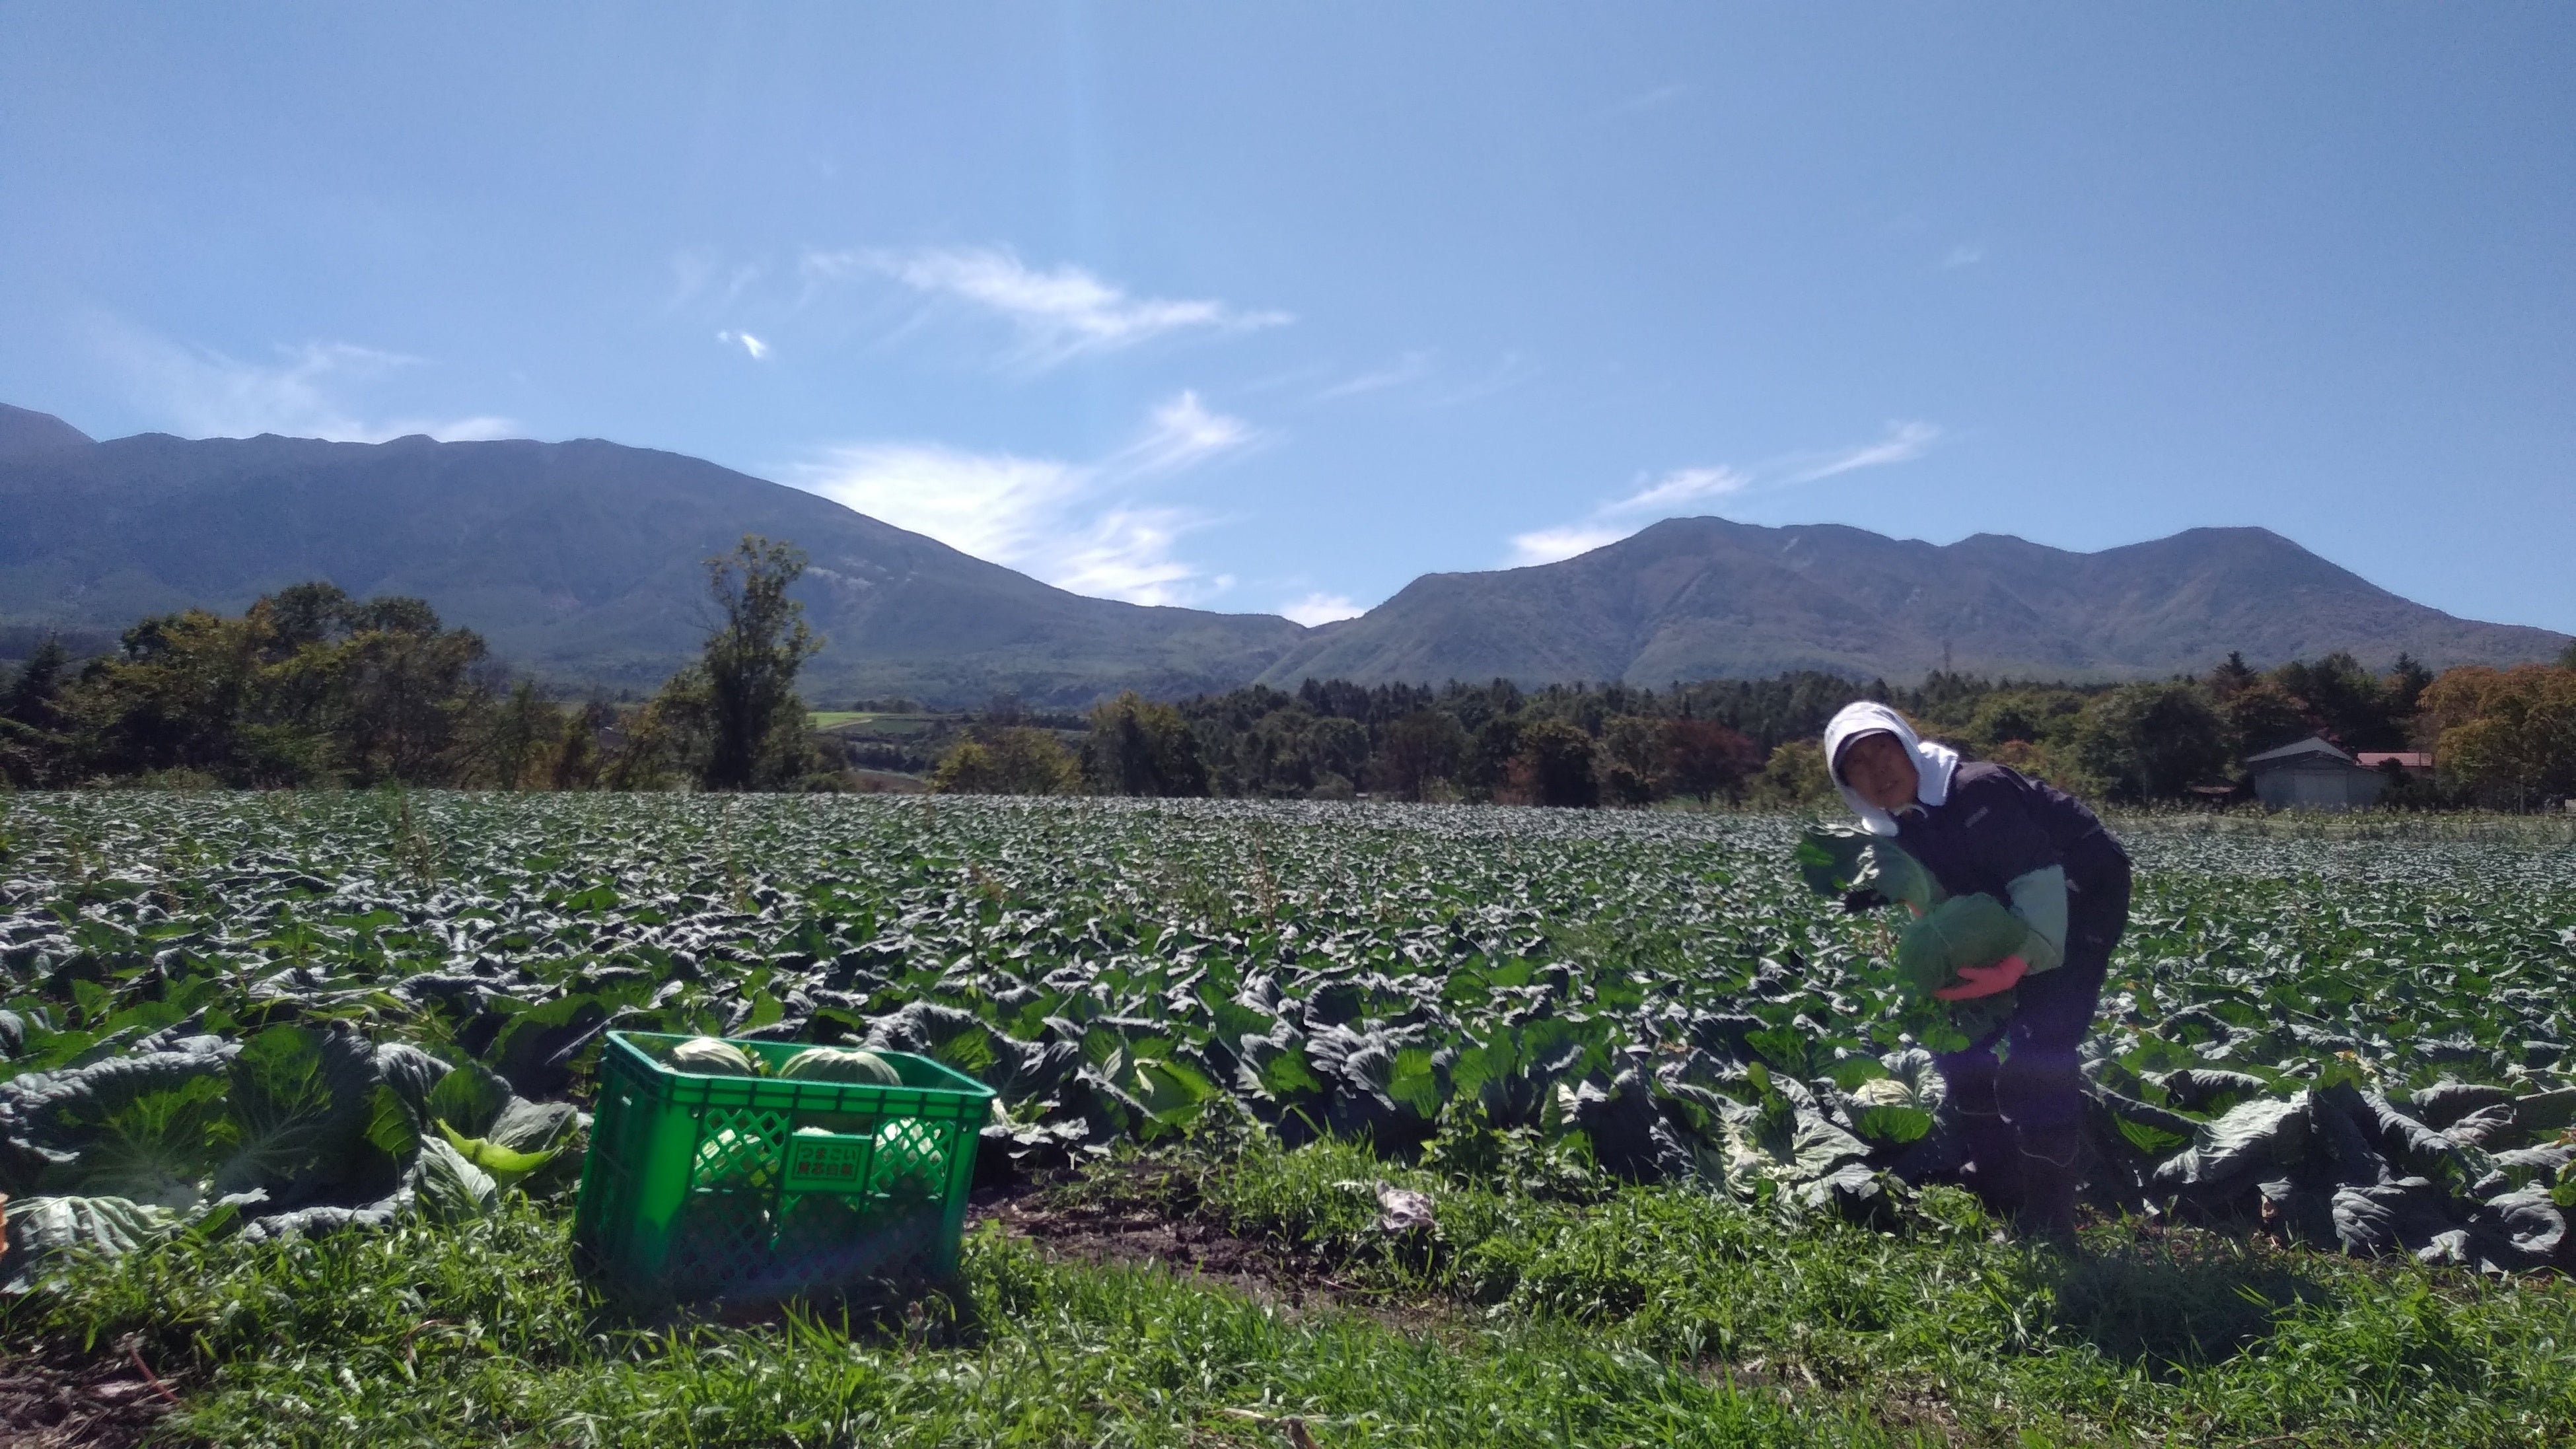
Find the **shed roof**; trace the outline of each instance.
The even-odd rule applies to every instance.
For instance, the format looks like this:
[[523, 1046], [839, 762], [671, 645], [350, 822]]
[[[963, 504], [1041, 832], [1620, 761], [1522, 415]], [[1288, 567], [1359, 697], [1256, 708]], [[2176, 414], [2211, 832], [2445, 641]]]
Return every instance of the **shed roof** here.
[[2357, 763], [2352, 756], [2321, 737], [2312, 737], [2247, 757], [2245, 762], [2249, 767], [2267, 764], [2287, 764], [2312, 756], [2323, 756], [2350, 766]]

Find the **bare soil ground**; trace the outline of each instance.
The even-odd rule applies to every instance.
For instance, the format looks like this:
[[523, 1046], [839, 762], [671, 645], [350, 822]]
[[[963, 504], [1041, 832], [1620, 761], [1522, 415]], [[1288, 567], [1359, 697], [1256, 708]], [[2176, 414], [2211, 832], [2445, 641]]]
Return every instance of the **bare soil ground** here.
[[16, 1357], [0, 1358], [0, 1449], [123, 1449], [141, 1443], [152, 1425], [174, 1405], [173, 1386], [131, 1351], [102, 1354], [84, 1361]]
[[994, 1220], [1012, 1235], [1031, 1240], [1049, 1259], [1107, 1265], [1160, 1265], [1178, 1274], [1237, 1291], [1258, 1302], [1295, 1311], [1328, 1307], [1349, 1308], [1390, 1324], [1419, 1330], [1436, 1328], [1447, 1315], [1425, 1304], [1398, 1301], [1383, 1291], [1345, 1282], [1309, 1264], [1301, 1264], [1265, 1244], [1233, 1236], [1205, 1222], [1128, 1207], [1063, 1202], [1042, 1189], [977, 1194], [969, 1225]]
[[976, 1221], [998, 1221], [1008, 1233], [1035, 1241], [1050, 1257], [1104, 1264], [1159, 1263], [1176, 1271], [1227, 1284], [1262, 1297], [1304, 1292], [1306, 1284], [1263, 1248], [1200, 1223], [1122, 1209], [1050, 1205], [1025, 1194], [980, 1207]]

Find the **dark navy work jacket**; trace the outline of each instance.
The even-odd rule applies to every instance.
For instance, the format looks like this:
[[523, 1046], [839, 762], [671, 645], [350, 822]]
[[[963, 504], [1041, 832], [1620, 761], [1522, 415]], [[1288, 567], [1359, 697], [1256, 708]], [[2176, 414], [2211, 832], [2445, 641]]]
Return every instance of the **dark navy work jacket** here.
[[1972, 762], [1956, 767], [1942, 806], [1917, 805], [1898, 815], [1898, 844], [1922, 864], [1950, 895], [1984, 892], [2010, 901], [2010, 883], [2029, 873], [2059, 865], [2079, 895], [2107, 891], [2116, 883], [2125, 883], [2129, 863], [2125, 853], [2092, 812], [2073, 796], [1993, 762]]

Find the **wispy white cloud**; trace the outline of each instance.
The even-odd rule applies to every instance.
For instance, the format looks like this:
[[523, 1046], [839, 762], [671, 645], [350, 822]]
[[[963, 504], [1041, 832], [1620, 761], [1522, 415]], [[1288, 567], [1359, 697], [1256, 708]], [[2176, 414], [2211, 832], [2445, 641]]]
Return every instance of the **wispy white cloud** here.
[[1513, 551], [1508, 563], [1514, 567], [1549, 563], [1576, 556], [1617, 541], [1636, 531], [1635, 527], [1572, 524], [1515, 535], [1511, 541]]
[[1431, 353], [1425, 351], [1406, 352], [1390, 364], [1362, 372], [1325, 388], [1314, 395], [1314, 402], [1327, 402], [1400, 387], [1422, 380], [1430, 374], [1432, 361]]
[[1321, 592], [1314, 592], [1277, 609], [1278, 613], [1294, 622], [1310, 627], [1358, 616], [1366, 612], [1365, 608], [1346, 596]]
[[1803, 484], [1866, 468], [1907, 462], [1923, 456], [1941, 436], [1941, 428], [1921, 421], [1890, 422], [1885, 436], [1878, 441], [1800, 461], [1782, 481], [1788, 484]]
[[1668, 513], [1673, 509], [1742, 492], [1755, 482], [1753, 476], [1734, 467], [1720, 466], [1674, 470], [1632, 494], [1605, 506], [1604, 513], [1619, 517]]
[[807, 252], [800, 265], [809, 283], [869, 274], [885, 276], [926, 297], [963, 304], [1002, 319], [1018, 336], [1010, 360], [1036, 368], [1053, 366], [1085, 353], [1118, 350], [1172, 334], [1197, 331], [1245, 331], [1285, 325], [1294, 318], [1284, 311], [1240, 309], [1219, 301], [1138, 297], [1078, 266], [1033, 269], [1005, 248], [971, 247], [894, 251], [879, 249]]
[[1207, 410], [1194, 391], [1183, 391], [1154, 410], [1142, 435], [1110, 460], [1111, 470], [1137, 474], [1175, 472], [1223, 454], [1240, 450], [1260, 440], [1261, 434], [1243, 420]]
[[1975, 265], [1984, 260], [1986, 254], [1983, 245], [1963, 242], [1952, 246], [1939, 264], [1942, 269], [1954, 269]]
[[1797, 455], [1751, 469], [1725, 465], [1679, 469], [1641, 482], [1633, 492], [1598, 505], [1582, 520], [1512, 536], [1509, 563], [1514, 566], [1541, 564], [1572, 557], [1630, 536], [1646, 524], [1716, 500], [1808, 484], [1861, 469], [1903, 463], [1923, 456], [1942, 436], [1939, 427], [1917, 420], [1891, 423], [1878, 441], [1825, 453]]
[[341, 342], [319, 342], [277, 348], [278, 361], [264, 364], [240, 360], [212, 349], [184, 344], [122, 322], [102, 320], [92, 327], [93, 342], [138, 401], [185, 435], [245, 437], [265, 433], [371, 443], [418, 433], [449, 441], [503, 438], [519, 430], [509, 418], [491, 415], [363, 417], [347, 400], [347, 394], [426, 363], [415, 357]]
[[1262, 436], [1246, 422], [1209, 410], [1194, 393], [1183, 392], [1152, 411], [1136, 440], [1094, 463], [972, 452], [929, 443], [869, 443], [832, 448], [792, 470], [788, 481], [857, 510], [1074, 592], [1144, 604], [1194, 604], [1226, 591], [1234, 582], [1177, 556], [1183, 537], [1206, 521], [1193, 510], [1143, 501], [1131, 489], [1149, 478], [1193, 467], [1249, 446]]
[[975, 556], [1014, 567], [1030, 563], [1052, 547], [1049, 525], [1066, 513], [1091, 482], [1089, 470], [1061, 460], [968, 452], [933, 444], [877, 443], [835, 447], [798, 468], [790, 481], [863, 513], [932, 537]]
[[718, 341], [741, 346], [754, 361], [767, 359], [772, 350], [770, 345], [754, 335], [747, 332], [726, 330], [717, 332], [716, 337]]
[[1234, 583], [1230, 575], [1203, 575], [1198, 567], [1172, 556], [1182, 534], [1199, 524], [1195, 516], [1179, 509], [1114, 507], [1079, 527], [1053, 554], [1047, 580], [1074, 593], [1151, 605], [1189, 605], [1226, 591]]

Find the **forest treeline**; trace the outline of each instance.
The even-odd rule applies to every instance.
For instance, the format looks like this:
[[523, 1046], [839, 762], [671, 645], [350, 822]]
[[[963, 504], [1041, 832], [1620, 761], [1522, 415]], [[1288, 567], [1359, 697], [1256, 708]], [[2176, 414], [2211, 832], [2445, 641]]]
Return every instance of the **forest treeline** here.
[[[1814, 672], [1668, 686], [1362, 685], [1311, 680], [1293, 692], [1255, 686], [1172, 702], [1122, 695], [1076, 717], [1036, 718], [1006, 698], [969, 717], [928, 773], [928, 787], [951, 792], [1491, 801], [1559, 806], [1642, 805], [1670, 799], [1803, 805], [1829, 794], [1817, 740], [1832, 711], [1860, 696], [1897, 706], [1931, 735], [2092, 797], [2131, 802], [2222, 797], [2245, 784], [2247, 757], [2313, 735], [2354, 751], [2427, 751], [2439, 768], [2394, 781], [2389, 804], [2531, 806], [2576, 795], [2576, 647], [2557, 664], [2430, 671], [2405, 658], [2376, 674], [2345, 653], [2257, 671], [2233, 655], [2202, 677], [2113, 685], [2039, 684], [1938, 671], [1911, 688]], [[431, 786], [507, 789], [839, 789], [918, 784], [859, 768], [843, 741], [811, 731], [795, 677], [820, 645], [787, 592], [805, 565], [794, 547], [753, 537], [706, 565], [714, 621], [700, 657], [647, 701], [566, 700], [494, 670], [483, 641], [412, 598], [353, 599], [325, 582], [265, 595], [237, 618], [197, 609], [140, 621], [109, 652], [77, 663], [57, 640], [0, 681], [0, 782], [22, 789], [128, 782], [236, 787]]]
[[732, 552], [705, 561], [715, 621], [700, 657], [642, 704], [563, 700], [491, 669], [486, 643], [470, 630], [446, 627], [425, 601], [397, 596], [358, 601], [329, 583], [303, 583], [260, 598], [237, 618], [199, 609], [148, 618], [123, 633], [115, 651], [75, 664], [59, 641], [49, 640], [0, 687], [0, 782], [19, 788], [66, 788], [114, 782], [255, 788], [402, 785], [507, 789], [782, 789], [835, 784], [840, 763], [810, 732], [793, 681], [819, 644], [786, 592], [805, 564], [794, 547], [749, 536]]
[[1857, 697], [1900, 708], [1928, 734], [2088, 796], [2131, 803], [2228, 798], [2246, 788], [2248, 756], [2316, 735], [2355, 753], [2424, 751], [2440, 763], [2431, 775], [2402, 771], [2383, 800], [2393, 805], [2535, 805], [2576, 794], [2576, 648], [2556, 666], [2460, 667], [2437, 676], [2406, 658], [2376, 674], [2345, 653], [2258, 672], [2234, 654], [2202, 677], [2115, 685], [2036, 684], [1937, 671], [1915, 688], [1807, 671], [1761, 680], [1709, 680], [1657, 690], [1622, 685], [1374, 687], [1311, 680], [1292, 693], [1258, 686], [1163, 705], [1126, 696], [1096, 709], [1076, 745], [1028, 726], [983, 726], [951, 752], [933, 779], [945, 789], [1271, 797], [1474, 800], [1566, 806], [1646, 804], [1672, 798], [1790, 805], [1818, 802], [1830, 794], [1818, 740], [1831, 713]]

